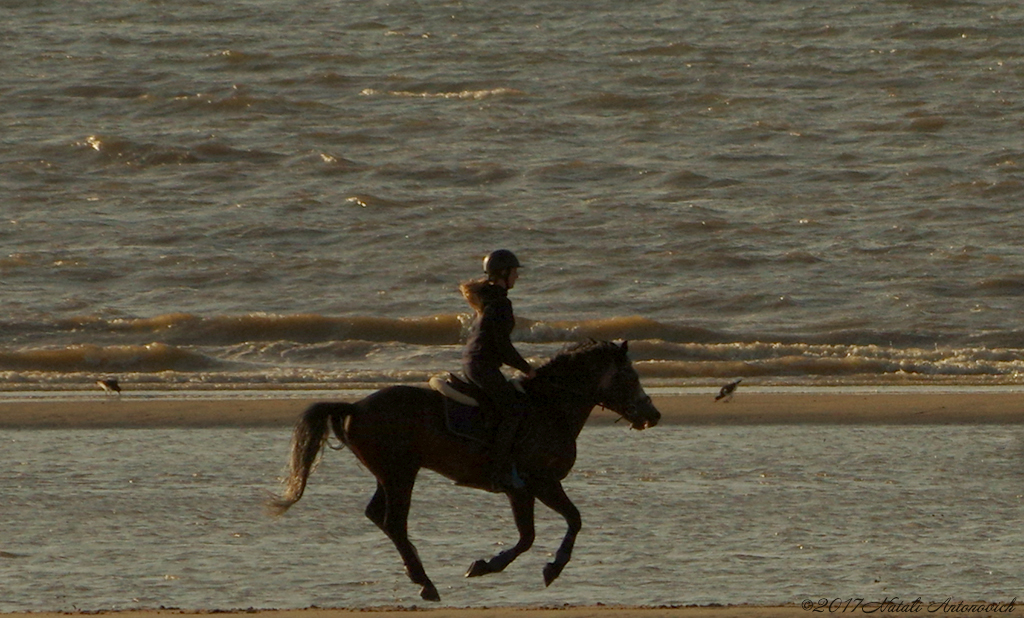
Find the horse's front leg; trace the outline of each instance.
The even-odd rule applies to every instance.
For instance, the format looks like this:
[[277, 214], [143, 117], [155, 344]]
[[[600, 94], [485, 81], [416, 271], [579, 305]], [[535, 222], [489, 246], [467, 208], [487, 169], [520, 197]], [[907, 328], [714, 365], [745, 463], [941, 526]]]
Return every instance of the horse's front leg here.
[[466, 573], [466, 577], [474, 577], [502, 571], [514, 560], [532, 546], [535, 537], [534, 518], [534, 508], [535, 500], [533, 496], [525, 492], [516, 492], [508, 496], [511, 505], [516, 525], [520, 535], [519, 541], [513, 548], [503, 551], [488, 561], [482, 560], [475, 561]]
[[555, 560], [547, 564], [543, 570], [545, 585], [549, 586], [560, 574], [565, 566], [570, 560], [576, 538], [582, 526], [581, 517], [578, 510], [565, 493], [559, 481], [553, 481], [537, 487], [536, 495], [544, 504], [564, 517], [568, 525], [568, 530], [561, 545], [555, 555]]

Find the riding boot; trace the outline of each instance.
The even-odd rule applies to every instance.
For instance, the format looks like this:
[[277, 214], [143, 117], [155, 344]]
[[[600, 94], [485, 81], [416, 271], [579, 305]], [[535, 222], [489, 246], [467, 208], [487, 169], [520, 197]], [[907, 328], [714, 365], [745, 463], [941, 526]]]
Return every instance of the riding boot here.
[[495, 488], [501, 491], [518, 490], [525, 486], [516, 469], [512, 454], [515, 438], [522, 418], [522, 414], [506, 414], [502, 419], [497, 430], [491, 452], [491, 462], [490, 479]]

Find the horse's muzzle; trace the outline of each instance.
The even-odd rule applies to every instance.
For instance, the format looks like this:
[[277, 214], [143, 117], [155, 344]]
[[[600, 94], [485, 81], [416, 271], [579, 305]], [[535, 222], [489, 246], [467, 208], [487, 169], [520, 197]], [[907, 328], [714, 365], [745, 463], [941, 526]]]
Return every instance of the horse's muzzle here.
[[653, 404], [649, 396], [645, 396], [632, 406], [627, 417], [631, 424], [631, 428], [638, 430], [643, 430], [657, 425], [661, 418], [661, 414]]

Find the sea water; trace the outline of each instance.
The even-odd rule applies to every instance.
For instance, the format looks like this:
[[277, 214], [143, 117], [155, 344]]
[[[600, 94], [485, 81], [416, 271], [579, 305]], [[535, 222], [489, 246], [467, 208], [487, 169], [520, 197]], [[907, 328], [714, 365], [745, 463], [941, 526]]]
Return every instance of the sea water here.
[[47, 389], [86, 384], [107, 373], [142, 386], [316, 385], [415, 381], [456, 367], [469, 313], [456, 284], [479, 274], [481, 257], [498, 246], [515, 250], [527, 268], [512, 294], [520, 324], [514, 339], [537, 363], [580, 338], [630, 339], [641, 376], [668, 384], [704, 384], [742, 375], [750, 383], [1020, 384], [1024, 344], [1019, 323], [1024, 281], [1021, 149], [1024, 5], [1003, 0], [940, 0], [837, 2], [530, 0], [520, 2], [207, 0], [81, 3], [5, 0], [0, 5], [0, 190], [0, 375], [6, 387]]

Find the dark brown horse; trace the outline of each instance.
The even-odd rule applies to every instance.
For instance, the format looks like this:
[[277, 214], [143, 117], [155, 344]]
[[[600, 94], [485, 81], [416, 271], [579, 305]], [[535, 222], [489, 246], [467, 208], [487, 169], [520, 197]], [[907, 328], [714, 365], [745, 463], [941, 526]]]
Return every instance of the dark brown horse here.
[[[377, 489], [364, 513], [395, 543], [411, 580], [420, 586], [423, 600], [440, 600], [437, 589], [429, 579], [407, 533], [407, 520], [413, 487], [420, 467], [434, 470], [461, 485], [492, 491], [488, 476], [488, 457], [485, 445], [452, 434], [446, 427], [444, 397], [435, 391], [411, 386], [390, 386], [354, 403], [316, 403], [299, 419], [294, 432], [289, 474], [283, 495], [270, 505], [280, 515], [302, 497], [309, 475], [326, 442], [330, 429], [377, 478]], [[551, 584], [569, 561], [581, 523], [579, 511], [565, 494], [561, 484], [575, 463], [577, 438], [593, 408], [599, 404], [618, 413], [636, 430], [654, 426], [661, 417], [640, 385], [639, 378], [627, 356], [627, 345], [591, 341], [566, 350], [538, 369], [536, 377], [523, 383], [535, 408], [522, 423], [513, 453], [526, 488], [508, 493], [520, 539], [514, 547], [486, 560], [477, 560], [465, 574], [469, 577], [500, 572], [534, 542], [534, 512], [535, 498], [563, 516], [569, 528], [553, 561], [542, 569], [546, 586]]]

